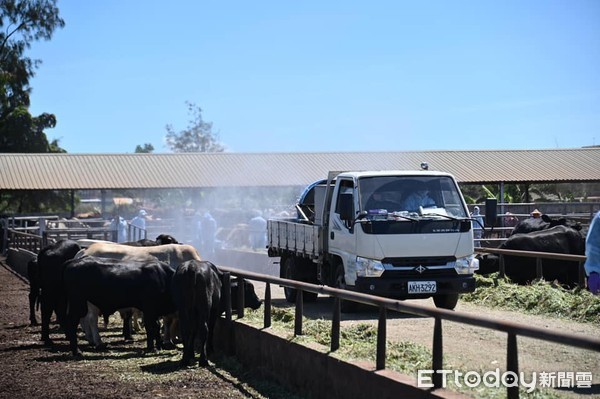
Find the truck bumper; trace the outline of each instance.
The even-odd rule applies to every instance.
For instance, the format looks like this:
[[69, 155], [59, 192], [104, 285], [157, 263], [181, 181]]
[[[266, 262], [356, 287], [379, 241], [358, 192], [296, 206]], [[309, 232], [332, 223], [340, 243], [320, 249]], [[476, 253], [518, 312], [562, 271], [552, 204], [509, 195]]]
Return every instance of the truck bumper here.
[[[466, 293], [475, 291], [475, 278], [471, 275], [466, 276], [455, 276], [444, 278], [437, 277], [434, 279], [403, 278], [399, 279], [366, 278], [362, 277], [357, 278], [354, 291], [395, 299], [426, 298], [439, 294]], [[408, 292], [408, 283], [415, 281], [436, 281], [436, 293], [422, 293], [414, 294]]]

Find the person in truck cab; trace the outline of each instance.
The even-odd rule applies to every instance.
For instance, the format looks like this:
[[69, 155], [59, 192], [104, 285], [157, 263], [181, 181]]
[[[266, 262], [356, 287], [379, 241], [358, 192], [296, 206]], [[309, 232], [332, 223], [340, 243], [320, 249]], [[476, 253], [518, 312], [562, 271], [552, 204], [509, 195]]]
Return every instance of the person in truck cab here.
[[424, 183], [421, 183], [416, 186], [414, 191], [405, 199], [404, 204], [404, 210], [411, 212], [417, 212], [420, 206], [421, 207], [425, 208], [430, 207], [435, 207], [436, 205], [435, 201], [429, 196], [429, 191], [427, 187]]

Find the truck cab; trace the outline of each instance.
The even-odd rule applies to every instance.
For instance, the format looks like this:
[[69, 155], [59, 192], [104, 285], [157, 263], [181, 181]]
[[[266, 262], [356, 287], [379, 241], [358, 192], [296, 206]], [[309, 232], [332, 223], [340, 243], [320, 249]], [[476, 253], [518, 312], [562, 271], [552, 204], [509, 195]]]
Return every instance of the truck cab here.
[[[282, 276], [314, 282], [390, 298], [403, 299], [433, 297], [436, 306], [451, 309], [455, 307], [460, 293], [471, 292], [475, 289], [473, 274], [478, 268], [478, 262], [475, 258], [472, 225], [466, 205], [454, 177], [448, 173], [428, 171], [359, 171], [355, 172], [331, 172], [328, 178], [309, 185], [299, 199], [297, 223], [312, 227], [313, 250], [309, 255], [292, 242], [302, 235], [305, 249], [307, 237], [312, 235], [305, 228], [302, 234], [294, 233], [294, 237], [286, 243], [286, 251], [275, 250], [277, 246], [270, 240], [269, 253], [282, 255]], [[295, 260], [293, 273], [287, 273], [285, 262], [291, 257]]]

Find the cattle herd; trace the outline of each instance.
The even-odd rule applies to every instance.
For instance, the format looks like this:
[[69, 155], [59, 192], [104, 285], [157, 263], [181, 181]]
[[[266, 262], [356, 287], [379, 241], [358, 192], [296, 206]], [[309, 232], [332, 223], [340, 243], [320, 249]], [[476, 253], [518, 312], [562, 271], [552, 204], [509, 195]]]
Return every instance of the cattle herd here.
[[[98, 331], [98, 317], [103, 314], [106, 323], [108, 316], [119, 311], [123, 320], [123, 335], [126, 340], [132, 340], [131, 322], [140, 311], [146, 333], [146, 350], [151, 351], [173, 345], [178, 338], [183, 344], [182, 366], [189, 365], [194, 359], [194, 352], [200, 353], [199, 365], [208, 365], [207, 356], [211, 353], [213, 330], [217, 319], [225, 310], [225, 286], [230, 287], [231, 305], [237, 305], [237, 282], [227, 285], [223, 285], [225, 274], [210, 262], [202, 259], [194, 247], [178, 243], [172, 236], [160, 235], [155, 241], [149, 240], [118, 244], [106, 242], [94, 242], [85, 249], [73, 240], [60, 240], [44, 248], [28, 263], [30, 318], [31, 325], [37, 325], [35, 307], [38, 302], [41, 308], [41, 339], [47, 347], [53, 345], [50, 335], [50, 323], [53, 313], [69, 342], [71, 353], [77, 357], [81, 356], [77, 341], [78, 325], [80, 325], [87, 341], [99, 350], [105, 348]], [[261, 304], [250, 282], [243, 280], [244, 306], [257, 310]]]
[[[555, 253], [573, 255], [585, 255], [586, 230], [578, 223], [571, 222], [565, 218], [554, 219], [545, 214], [540, 217], [525, 219], [516, 224], [509, 236], [498, 248], [500, 249]], [[559, 284], [571, 288], [579, 283], [579, 266], [578, 262], [550, 259], [543, 259], [543, 276], [546, 281], [555, 281]], [[528, 284], [537, 278], [536, 265], [536, 258], [514, 256], [504, 255], [505, 273], [515, 284]], [[477, 255], [481, 263], [479, 273], [488, 274], [499, 270], [499, 256], [492, 254]]]
[[[98, 332], [98, 317], [103, 314], [106, 324], [107, 316], [119, 311], [123, 320], [123, 335], [126, 340], [132, 340], [132, 321], [140, 311], [146, 333], [146, 348], [150, 351], [173, 346], [178, 338], [183, 344], [182, 366], [189, 365], [194, 359], [194, 353], [199, 352], [199, 365], [207, 365], [212, 346], [213, 330], [217, 319], [224, 311], [224, 286], [230, 287], [231, 305], [237, 305], [237, 284], [224, 285], [225, 274], [209, 261], [203, 260], [193, 246], [180, 244], [172, 236], [160, 235], [155, 241], [149, 240], [118, 244], [106, 242], [96, 242], [83, 249], [76, 241], [62, 240], [45, 247], [28, 265], [29, 284], [30, 324], [37, 325], [35, 303], [41, 304], [41, 339], [47, 347], [52, 345], [49, 326], [53, 313], [66, 334], [73, 356], [81, 356], [77, 341], [78, 324], [88, 342], [99, 350], [105, 347]], [[499, 248], [506, 249], [579, 255], [584, 255], [586, 233], [579, 224], [570, 223], [565, 219], [554, 220], [544, 214], [542, 217], [523, 220], [516, 225], [508, 238]], [[543, 270], [544, 278], [571, 287], [577, 284], [579, 268], [576, 262], [545, 260]], [[514, 283], [527, 284], [536, 278], [535, 258], [505, 256], [505, 273]], [[499, 259], [495, 254], [480, 255], [480, 273], [485, 274], [498, 271]], [[261, 304], [250, 282], [243, 280], [244, 305], [257, 310]]]

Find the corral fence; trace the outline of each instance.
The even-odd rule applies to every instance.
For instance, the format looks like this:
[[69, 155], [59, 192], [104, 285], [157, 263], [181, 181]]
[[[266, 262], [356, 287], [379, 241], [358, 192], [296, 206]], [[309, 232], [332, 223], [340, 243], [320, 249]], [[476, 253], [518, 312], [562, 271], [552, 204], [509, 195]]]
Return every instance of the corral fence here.
[[[103, 219], [88, 219], [84, 221], [76, 219], [62, 219], [57, 216], [29, 216], [25, 217], [9, 217], [0, 219], [0, 253], [5, 254], [9, 247], [20, 248], [36, 253], [42, 248], [53, 242], [63, 239], [77, 240], [82, 239], [87, 239], [117, 242], [117, 230], [106, 225], [107, 221]], [[127, 236], [127, 241], [135, 241], [146, 237], [148, 232], [128, 223]]]
[[536, 258], [536, 279], [544, 279], [543, 266], [543, 260], [545, 259], [569, 261], [570, 262], [577, 262], [578, 266], [578, 284], [581, 288], [585, 286], [585, 273], [584, 264], [587, 256], [553, 253], [517, 250], [508, 250], [504, 249], [479, 247], [474, 249], [478, 253], [489, 253], [498, 255], [499, 275], [504, 278], [505, 274], [505, 256], [516, 256], [532, 258]]
[[[225, 287], [229, 286], [229, 274], [237, 277], [266, 283], [265, 289], [263, 326], [268, 329], [271, 325], [272, 299], [271, 284], [297, 289], [295, 306], [294, 335], [303, 335], [303, 291], [334, 297], [334, 303], [331, 319], [331, 352], [336, 351], [340, 346], [341, 300], [347, 300], [372, 306], [379, 309], [376, 351], [376, 370], [384, 370], [386, 365], [387, 311], [393, 311], [412, 315], [434, 318], [432, 354], [431, 368], [434, 372], [432, 376], [434, 388], [443, 388], [443, 321], [450, 321], [507, 333], [506, 371], [519, 375], [517, 336], [526, 337], [593, 351], [600, 352], [600, 339], [586, 336], [561, 332], [556, 332], [512, 322], [491, 319], [462, 312], [428, 307], [361, 293], [354, 292], [255, 273], [224, 266], [219, 266], [227, 275]], [[238, 295], [237, 318], [244, 318], [244, 284], [238, 284], [238, 288], [243, 290]], [[507, 397], [511, 399], [519, 397], [519, 386], [512, 384], [507, 389]], [[232, 316], [230, 299], [226, 299], [226, 319], [231, 321]], [[543, 253], [544, 258], [552, 258], [553, 254]], [[510, 252], [524, 252], [505, 250], [503, 254]]]
[[[579, 223], [584, 229], [588, 227], [594, 215], [600, 208], [600, 204], [596, 202], [570, 202], [558, 203], [549, 202], [545, 203], [498, 203], [497, 208], [498, 214], [493, 226], [486, 223], [482, 233], [482, 238], [477, 240], [481, 246], [490, 247], [497, 247], [507, 239], [513, 229], [516, 222], [530, 218], [533, 210], [537, 209], [554, 219], [564, 218], [572, 222]], [[482, 216], [486, 214], [486, 205], [484, 204], [471, 204], [467, 206], [471, 212], [474, 206], [477, 205], [480, 209]]]

